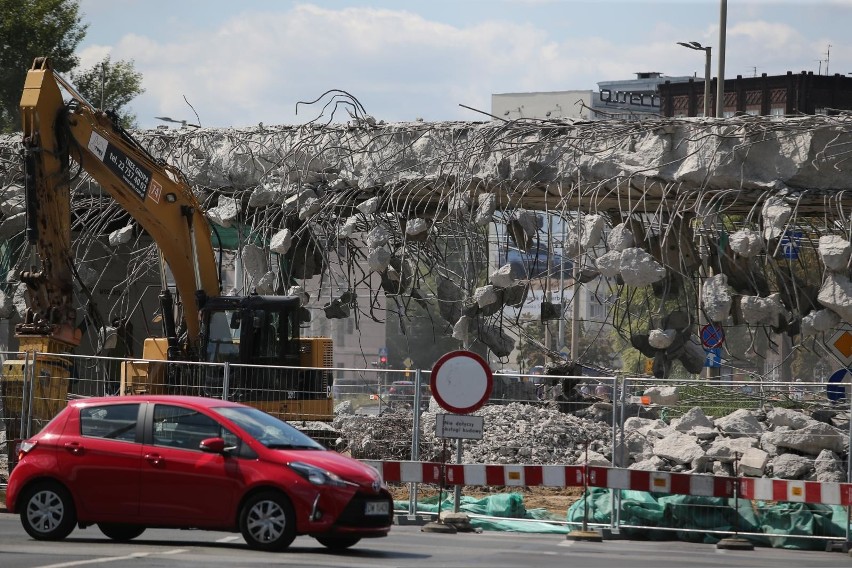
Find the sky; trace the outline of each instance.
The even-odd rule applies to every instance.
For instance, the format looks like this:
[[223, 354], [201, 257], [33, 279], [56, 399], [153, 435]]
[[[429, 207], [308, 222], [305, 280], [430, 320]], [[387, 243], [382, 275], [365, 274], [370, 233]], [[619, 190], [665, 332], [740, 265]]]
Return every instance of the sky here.
[[[704, 76], [705, 54], [676, 44], [693, 41], [712, 48], [712, 73], [718, 76], [721, 0], [637, 1], [501, 0], [80, 0], [82, 21], [89, 29], [78, 49], [82, 67], [90, 67], [109, 54], [113, 60], [131, 60], [142, 75], [145, 92], [129, 104], [142, 129], [167, 124], [154, 117], [168, 117], [215, 128], [305, 124], [313, 120], [345, 122], [356, 101], [377, 120], [395, 121], [489, 120], [487, 116], [466, 107], [489, 112], [493, 93], [596, 90], [598, 81], [633, 79], [637, 72], [656, 71], [668, 76]], [[798, 0], [792, 3], [763, 0], [728, 0], [724, 78], [806, 72], [852, 75], [852, 0]]]

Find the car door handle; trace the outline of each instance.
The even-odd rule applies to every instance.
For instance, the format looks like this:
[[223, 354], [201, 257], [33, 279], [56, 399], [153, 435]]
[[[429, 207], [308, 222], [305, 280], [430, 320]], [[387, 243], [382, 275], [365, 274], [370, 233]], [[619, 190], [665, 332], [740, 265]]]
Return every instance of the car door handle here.
[[79, 455], [83, 453], [84, 447], [78, 442], [69, 442], [64, 445], [67, 451], [74, 455]]
[[145, 459], [153, 465], [158, 467], [164, 463], [164, 458], [159, 454], [152, 454], [150, 453], [145, 455]]

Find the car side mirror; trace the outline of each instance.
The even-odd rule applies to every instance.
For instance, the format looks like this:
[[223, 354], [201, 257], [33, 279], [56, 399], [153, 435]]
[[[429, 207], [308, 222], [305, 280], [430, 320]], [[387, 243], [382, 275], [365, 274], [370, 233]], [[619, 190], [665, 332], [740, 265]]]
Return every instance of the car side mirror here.
[[200, 442], [199, 447], [202, 451], [209, 453], [224, 454], [225, 452], [225, 442], [223, 438], [219, 437], [214, 437], [205, 439]]

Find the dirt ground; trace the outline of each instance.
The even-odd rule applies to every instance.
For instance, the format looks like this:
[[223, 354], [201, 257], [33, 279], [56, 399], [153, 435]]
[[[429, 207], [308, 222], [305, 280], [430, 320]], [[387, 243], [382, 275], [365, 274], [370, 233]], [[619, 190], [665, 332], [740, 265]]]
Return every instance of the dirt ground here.
[[[579, 487], [555, 488], [548, 487], [514, 488], [506, 487], [491, 491], [484, 491], [482, 487], [464, 487], [461, 495], [477, 498], [482, 498], [492, 495], [504, 493], [520, 493], [523, 497], [524, 508], [528, 510], [541, 508], [547, 509], [551, 514], [563, 515], [571, 505], [582, 496], [583, 488]], [[407, 500], [409, 496], [409, 488], [407, 484], [394, 484], [389, 487], [395, 500]], [[420, 484], [418, 488], [418, 499], [437, 495], [437, 488], [432, 485]]]

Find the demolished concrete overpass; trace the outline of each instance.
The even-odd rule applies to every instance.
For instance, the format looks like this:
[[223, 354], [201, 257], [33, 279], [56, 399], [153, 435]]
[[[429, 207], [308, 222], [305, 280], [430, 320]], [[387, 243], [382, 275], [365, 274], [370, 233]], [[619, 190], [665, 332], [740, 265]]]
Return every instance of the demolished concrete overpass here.
[[[266, 293], [282, 293], [295, 283], [308, 289], [316, 316], [342, 317], [350, 310], [374, 318], [410, 318], [419, 309], [440, 333], [475, 347], [480, 341], [498, 357], [505, 357], [523, 334], [518, 319], [504, 318], [502, 306], [523, 306], [532, 277], [489, 263], [489, 232], [522, 251], [539, 242], [575, 259], [582, 268], [609, 278], [617, 288], [646, 288], [655, 302], [627, 294], [609, 295], [622, 335], [667, 373], [673, 360], [695, 370], [704, 354], [695, 341], [698, 281], [715, 274], [702, 303], [705, 317], [724, 326], [785, 333], [797, 338], [833, 330], [841, 321], [852, 322], [849, 273], [850, 200], [852, 123], [848, 115], [777, 118], [744, 116], [726, 120], [664, 119], [633, 122], [496, 121], [485, 123], [426, 123], [382, 124], [360, 118], [347, 125], [260, 126], [249, 129], [194, 129], [138, 131], [135, 136], [153, 155], [183, 170], [217, 228], [228, 235], [246, 270], [247, 286]], [[22, 236], [24, 203], [16, 136], [0, 137], [0, 231], [10, 283], [0, 304], [0, 317], [15, 319], [24, 308], [15, 276], [29, 262]], [[73, 183], [78, 273], [87, 274], [94, 241], [132, 239], [132, 223], [83, 172]], [[137, 230], [126, 281], [156, 261], [149, 244]], [[376, 315], [373, 302], [352, 302], [379, 294], [392, 298], [393, 315]], [[558, 217], [566, 227], [566, 238], [557, 243], [539, 215]], [[132, 302], [113, 298], [104, 322], [132, 307]], [[551, 289], [554, 273], [540, 278], [539, 288]], [[569, 283], [559, 289], [559, 299], [574, 293]], [[80, 293], [81, 314], [92, 300]], [[643, 304], [647, 316], [631, 317]], [[270, 260], [285, 259], [280, 270]]]

